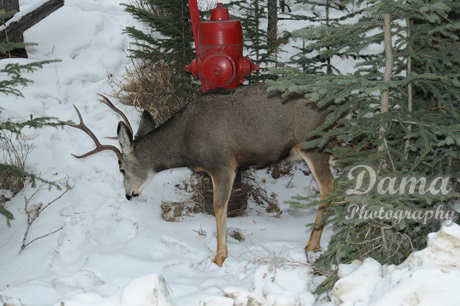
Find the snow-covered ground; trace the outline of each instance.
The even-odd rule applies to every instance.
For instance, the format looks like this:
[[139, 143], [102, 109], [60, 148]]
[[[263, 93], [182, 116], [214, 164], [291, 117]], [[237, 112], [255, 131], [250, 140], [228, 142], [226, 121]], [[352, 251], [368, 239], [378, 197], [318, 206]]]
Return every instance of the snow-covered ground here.
[[[305, 258], [304, 250], [309, 234], [306, 224], [314, 221], [314, 210], [291, 210], [287, 204], [281, 204], [283, 213], [279, 219], [251, 203], [247, 216], [229, 219], [228, 228], [239, 230], [246, 238], [241, 242], [229, 237], [229, 256], [221, 269], [211, 262], [216, 245], [214, 217], [202, 214], [189, 217], [180, 222], [166, 222], [161, 217], [161, 202], [180, 201], [190, 196], [174, 186], [189, 179], [191, 172], [186, 169], [164, 171], [156, 176], [137, 201], [126, 201], [115, 155], [108, 151], [83, 160], [72, 158], [71, 153], [79, 154], [93, 148], [92, 141], [82, 132], [69, 128], [44, 128], [37, 130], [24, 130], [24, 136], [35, 147], [28, 159], [29, 169], [63, 186], [68, 182], [72, 189], [46, 209], [34, 223], [26, 241], [57, 231], [32, 243], [18, 255], [26, 229], [25, 198], [30, 198], [37, 189], [28, 186], [7, 205], [16, 217], [9, 228], [0, 218], [0, 304], [33, 306], [60, 305], [63, 300], [67, 306], [96, 305], [100, 306], [197, 305], [312, 305], [316, 298], [310, 293], [319, 282]], [[100, 137], [115, 135], [118, 117], [104, 105], [97, 101], [97, 93], [111, 94], [108, 77], [121, 78], [130, 61], [125, 53], [130, 41], [122, 32], [125, 27], [137, 24], [116, 0], [66, 0], [65, 6], [25, 33], [26, 41], [40, 43], [28, 48], [30, 60], [12, 60], [24, 63], [32, 60], [57, 59], [62, 60], [28, 76], [35, 83], [22, 89], [25, 98], [1, 95], [2, 119], [21, 120], [33, 116], [52, 116], [64, 120], [77, 120], [73, 104], [80, 109], [87, 125]], [[460, 238], [457, 226], [431, 236], [431, 244], [427, 250], [414, 254], [407, 264], [396, 267], [383, 267], [371, 260], [341, 268], [343, 277], [331, 293], [335, 303], [347, 305], [367, 305], [369, 301], [392, 301], [378, 305], [416, 305], [415, 300], [429, 306], [438, 293], [423, 289], [432, 282], [446, 290], [459, 286]], [[265, 170], [257, 171], [259, 180], [268, 191], [276, 193], [280, 204], [298, 194], [306, 195], [317, 187], [312, 178], [297, 170], [294, 176], [272, 180]], [[61, 194], [59, 189], [42, 190], [29, 201], [29, 206], [46, 205]], [[133, 108], [117, 103], [135, 127], [141, 114]], [[328, 244], [332, 231], [327, 227], [322, 240], [323, 248]], [[20, 0], [23, 9], [34, 4], [35, 0]], [[397, 292], [417, 294], [413, 300], [406, 296]], [[440, 305], [456, 305], [442, 299]], [[5, 65], [9, 60], [2, 60], [0, 65]]]
[[436, 305], [449, 306], [460, 306], [460, 226], [456, 224], [448, 227], [443, 226], [439, 232], [429, 234], [427, 247], [421, 251], [413, 252], [400, 266], [390, 265], [382, 265], [369, 257], [364, 262], [356, 261], [348, 265], [339, 265], [339, 279], [336, 283], [331, 293], [332, 300], [338, 305], [374, 305], [378, 306], [397, 305], [422, 305], [431, 306]]
[[[35, 147], [28, 160], [29, 169], [64, 186], [67, 179], [72, 189], [42, 213], [30, 230], [28, 241], [62, 228], [54, 234], [34, 242], [18, 255], [27, 223], [24, 210], [25, 200], [36, 191], [30, 185], [7, 205], [16, 218], [8, 228], [4, 221], [0, 222], [0, 295], [4, 301], [15, 297], [24, 305], [52, 305], [82, 293], [93, 293], [105, 297], [116, 294], [133, 280], [142, 277], [146, 283], [154, 284], [150, 275], [162, 275], [170, 289], [170, 300], [177, 305], [198, 305], [202, 298], [222, 294], [222, 289], [233, 286], [252, 291], [255, 283], [262, 290], [263, 282], [279, 279], [285, 289], [277, 289], [278, 294], [287, 289], [303, 294], [311, 288], [312, 277], [303, 250], [309, 235], [306, 223], [314, 220], [315, 211], [287, 212], [288, 205], [282, 205], [284, 212], [280, 219], [260, 211], [250, 210], [247, 216], [229, 220], [228, 228], [240, 230], [247, 238], [242, 243], [229, 237], [229, 257], [221, 269], [210, 262], [216, 247], [214, 216], [201, 214], [173, 223], [162, 220], [160, 204], [164, 201], [179, 201], [190, 195], [175, 188], [176, 184], [189, 179], [191, 172], [184, 168], [157, 174], [138, 201], [129, 202], [125, 199], [122, 181], [114, 154], [105, 152], [80, 161], [70, 155], [92, 150], [93, 143], [83, 132], [70, 128], [45, 128], [37, 130], [25, 130], [24, 135]], [[109, 76], [120, 79], [130, 61], [126, 53], [130, 39], [121, 33], [125, 27], [136, 23], [118, 4], [122, 1], [66, 0], [65, 6], [25, 33], [25, 41], [38, 42], [37, 46], [27, 47], [31, 60], [59, 59], [63, 62], [48, 65], [43, 69], [27, 76], [35, 83], [22, 89], [25, 98], [2, 96], [3, 118], [19, 120], [33, 116], [52, 116], [64, 120], [77, 120], [73, 104], [79, 108], [89, 127], [105, 142], [117, 143], [102, 137], [115, 135], [119, 117], [97, 100], [97, 93], [111, 94], [112, 90], [108, 83]], [[289, 184], [290, 177], [274, 181], [262, 170], [259, 177], [267, 176], [267, 191], [278, 193], [278, 200], [282, 203], [297, 194], [304, 194], [316, 184], [299, 170]], [[61, 190], [40, 191], [31, 201], [30, 205], [47, 204], [59, 195]], [[117, 104], [128, 116], [133, 125], [138, 125], [140, 113], [133, 108]], [[34, 0], [25, 0], [20, 3], [25, 10]], [[326, 232], [322, 243], [326, 245], [330, 232]], [[13, 60], [25, 63], [29, 60]]]

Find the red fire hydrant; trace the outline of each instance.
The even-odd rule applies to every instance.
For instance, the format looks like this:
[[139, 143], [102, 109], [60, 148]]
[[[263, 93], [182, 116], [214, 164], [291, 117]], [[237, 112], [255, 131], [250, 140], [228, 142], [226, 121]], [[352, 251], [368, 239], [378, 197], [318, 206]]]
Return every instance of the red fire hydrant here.
[[202, 87], [202, 93], [215, 88], [236, 88], [244, 82], [245, 77], [251, 76], [251, 72], [259, 69], [258, 65], [252, 63], [250, 59], [243, 57], [243, 35], [241, 22], [237, 20], [231, 20], [227, 8], [224, 8], [222, 3], [217, 3], [217, 7], [211, 12], [211, 21], [200, 21], [198, 8], [196, 0], [188, 0], [197, 58], [193, 60], [191, 64], [186, 66], [185, 70], [192, 73], [193, 77], [199, 77]]

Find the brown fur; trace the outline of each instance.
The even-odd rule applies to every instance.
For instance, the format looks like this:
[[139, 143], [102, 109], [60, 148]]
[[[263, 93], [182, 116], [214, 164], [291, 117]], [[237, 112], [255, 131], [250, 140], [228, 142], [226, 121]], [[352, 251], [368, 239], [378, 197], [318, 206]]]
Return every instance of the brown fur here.
[[[299, 147], [306, 139], [306, 134], [316, 128], [324, 121], [326, 112], [307, 100], [298, 96], [283, 100], [279, 95], [267, 94], [265, 85], [257, 84], [220, 94], [209, 94], [201, 96], [186, 106], [177, 114], [156, 129], [152, 120], [143, 115], [140, 126], [141, 133], [133, 140], [123, 123], [119, 125], [119, 137], [123, 152], [123, 160], [120, 167], [125, 173], [125, 187], [128, 198], [137, 195], [151, 172], [155, 173], [167, 169], [181, 167], [188, 167], [195, 170], [204, 170], [211, 176], [214, 187], [214, 208], [217, 226], [217, 249], [214, 261], [220, 267], [227, 256], [226, 237], [226, 218], [227, 204], [236, 170], [252, 166], [263, 167], [290, 157], [301, 157], [306, 160], [319, 186], [322, 200], [330, 192], [334, 184], [334, 180], [329, 168], [329, 154], [305, 151]], [[322, 215], [327, 204], [323, 203], [317, 215], [316, 224], [306, 248], [307, 251], [319, 249], [322, 229]]]

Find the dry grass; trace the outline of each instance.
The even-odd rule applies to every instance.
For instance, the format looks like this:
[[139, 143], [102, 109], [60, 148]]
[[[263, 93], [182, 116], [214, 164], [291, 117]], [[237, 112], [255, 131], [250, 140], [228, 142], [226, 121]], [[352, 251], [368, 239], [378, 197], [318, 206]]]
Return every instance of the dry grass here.
[[7, 190], [12, 192], [13, 196], [17, 194], [19, 192], [24, 188], [25, 178], [26, 177], [18, 177], [18, 176], [7, 173], [1, 173], [0, 176], [0, 190]]
[[[26, 143], [20, 136], [16, 137], [13, 133], [2, 131], [0, 134], [0, 146], [2, 153], [2, 159], [0, 163], [14, 166], [24, 171], [26, 162], [28, 156], [33, 149], [32, 145]], [[10, 191], [14, 196], [24, 188], [26, 177], [2, 172], [4, 173], [0, 173], [0, 191]]]
[[[212, 183], [208, 176], [201, 174], [193, 174], [189, 180], [175, 186], [178, 189], [191, 194], [190, 197], [179, 202], [166, 202], [161, 205], [162, 211], [162, 217], [165, 221], [176, 222], [183, 220], [187, 216], [198, 213], [202, 213], [213, 214], [212, 197]], [[236, 198], [230, 200], [228, 207], [228, 217], [236, 217], [246, 215], [246, 205], [241, 205], [240, 201], [247, 203], [248, 197], [251, 196], [255, 203], [266, 209], [266, 213], [272, 214], [279, 219], [281, 212], [275, 193], [269, 196], [266, 190], [260, 185], [256, 181], [253, 170], [246, 170], [242, 175], [242, 183], [237, 188], [236, 194], [232, 195]]]
[[[255, 203], [265, 208], [267, 213], [275, 213], [275, 217], [280, 217], [281, 213], [276, 195], [277, 194], [272, 193], [269, 197], [267, 190], [258, 183], [256, 179], [254, 171], [250, 170], [246, 170], [244, 174], [244, 183], [248, 191]], [[273, 172], [276, 167], [271, 167], [266, 170], [271, 173], [273, 177]], [[278, 170], [275, 178], [278, 178], [284, 174], [279, 175]], [[290, 169], [292, 170], [292, 166]]]
[[5, 204], [8, 200], [8, 198], [1, 194], [0, 195], [0, 207]]
[[133, 64], [131, 68], [127, 68], [125, 76], [122, 80], [117, 80], [111, 79], [110, 82], [118, 100], [125, 104], [134, 106], [140, 109], [146, 109], [152, 114], [157, 124], [160, 125], [176, 113], [181, 109], [199, 93], [187, 93], [192, 91], [191, 85], [183, 84], [185, 89], [190, 85], [190, 90], [184, 90], [185, 94], [179, 95], [176, 93], [178, 80], [173, 68], [164, 61], [153, 62], [141, 60], [133, 60]]
[[177, 222], [183, 220], [185, 216], [189, 216], [194, 213], [198, 213], [202, 211], [196, 203], [187, 200], [182, 202], [166, 202], [161, 205], [162, 212], [162, 216], [163, 220], [171, 222]]
[[166, 202], [161, 205], [162, 212], [162, 216], [163, 220], [173, 222], [177, 222], [183, 220], [185, 216], [189, 216], [195, 213], [201, 213], [205, 212], [204, 207], [204, 190], [202, 190], [201, 178], [199, 174], [195, 174], [190, 177], [189, 181], [185, 181], [180, 184], [176, 184], [176, 189], [182, 190], [191, 194], [191, 197], [184, 200], [180, 202]]

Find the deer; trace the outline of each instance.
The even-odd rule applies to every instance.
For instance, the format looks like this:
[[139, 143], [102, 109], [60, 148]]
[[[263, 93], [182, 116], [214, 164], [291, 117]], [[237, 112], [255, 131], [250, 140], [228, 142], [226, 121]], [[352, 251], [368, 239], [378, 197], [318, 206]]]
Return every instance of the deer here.
[[268, 93], [266, 84], [253, 84], [223, 93], [212, 92], [202, 95], [189, 103], [173, 116], [158, 127], [148, 110], [143, 111], [137, 132], [133, 136], [133, 130], [126, 116], [106, 97], [101, 94], [101, 101], [121, 116], [123, 120], [118, 123], [117, 136], [121, 150], [113, 145], [102, 145], [96, 136], [85, 124], [78, 108], [74, 106], [81, 123], [62, 122], [67, 125], [81, 130], [91, 137], [97, 147], [82, 155], [72, 155], [77, 158], [84, 158], [102, 151], [109, 150], [114, 152], [118, 159], [119, 170], [124, 177], [123, 182], [127, 200], [132, 200], [139, 196], [153, 175], [167, 169], [187, 167], [196, 172], [205, 172], [211, 177], [213, 188], [213, 206], [216, 222], [217, 247], [213, 261], [217, 266], [222, 266], [228, 255], [227, 244], [227, 205], [231, 193], [236, 171], [250, 167], [262, 167], [285, 160], [304, 159], [317, 183], [320, 193], [320, 202], [311, 234], [305, 249], [306, 253], [320, 250], [320, 241], [324, 225], [324, 214], [328, 205], [327, 198], [334, 186], [334, 179], [329, 165], [330, 153], [320, 150], [305, 150], [301, 145], [307, 140], [306, 135], [318, 127], [324, 122], [327, 112], [302, 96], [285, 99], [278, 94]]

